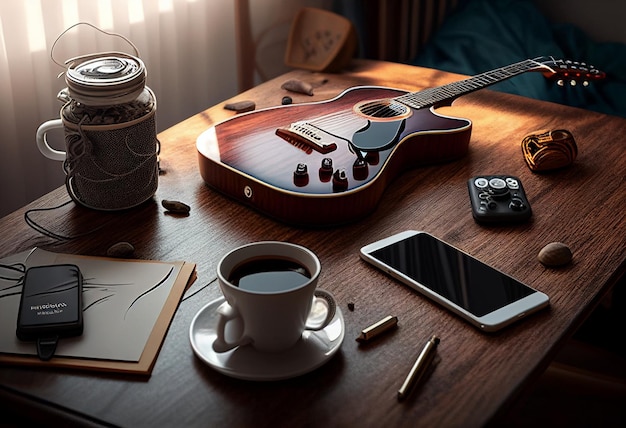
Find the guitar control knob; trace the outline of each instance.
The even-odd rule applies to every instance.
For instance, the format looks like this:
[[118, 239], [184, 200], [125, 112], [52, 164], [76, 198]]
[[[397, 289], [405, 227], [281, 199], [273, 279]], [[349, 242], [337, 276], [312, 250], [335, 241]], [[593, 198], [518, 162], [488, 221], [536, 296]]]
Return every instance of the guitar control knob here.
[[333, 190], [338, 192], [347, 190], [348, 186], [348, 180], [346, 172], [344, 168], [338, 168], [333, 175]]
[[333, 162], [331, 158], [326, 157], [322, 159], [320, 168], [319, 169], [319, 177], [322, 182], [327, 182], [331, 180], [333, 173]]
[[353, 167], [353, 175], [356, 180], [364, 180], [367, 178], [368, 174], [368, 165], [365, 160], [361, 159], [358, 159], [354, 162]]
[[302, 187], [307, 185], [309, 181], [309, 177], [307, 165], [303, 163], [299, 163], [294, 171], [293, 176], [294, 184], [298, 187]]
[[377, 165], [380, 161], [380, 156], [378, 152], [367, 152], [365, 156], [365, 159], [368, 164], [373, 165]]

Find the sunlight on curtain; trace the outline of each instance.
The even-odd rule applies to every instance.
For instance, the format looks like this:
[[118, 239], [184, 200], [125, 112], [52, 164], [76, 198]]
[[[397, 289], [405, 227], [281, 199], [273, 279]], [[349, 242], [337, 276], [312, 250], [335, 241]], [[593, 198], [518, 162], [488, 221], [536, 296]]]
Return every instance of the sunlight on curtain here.
[[25, 12], [27, 34], [30, 51], [32, 52], [44, 50], [46, 46], [45, 35], [43, 31], [43, 19], [40, 1], [35, 0], [25, 0], [24, 4]]
[[[43, 121], [58, 117], [61, 105], [55, 96], [65, 86], [63, 78], [56, 77], [64, 69], [52, 61], [50, 51], [54, 42], [63, 31], [78, 22], [88, 22], [106, 31], [118, 33], [126, 37], [136, 45], [147, 69], [147, 84], [155, 93], [158, 101], [157, 126], [160, 131], [235, 94], [237, 90], [233, 0], [23, 0], [18, 2], [0, 1], [0, 149], [0, 217], [64, 183], [61, 163], [44, 158], [36, 148], [35, 131]], [[66, 33], [58, 42], [52, 54], [58, 63], [79, 55], [108, 51], [134, 53], [132, 47], [119, 38], [107, 36], [87, 26], [79, 26]], [[52, 145], [63, 150], [63, 137], [60, 133], [51, 135]]]

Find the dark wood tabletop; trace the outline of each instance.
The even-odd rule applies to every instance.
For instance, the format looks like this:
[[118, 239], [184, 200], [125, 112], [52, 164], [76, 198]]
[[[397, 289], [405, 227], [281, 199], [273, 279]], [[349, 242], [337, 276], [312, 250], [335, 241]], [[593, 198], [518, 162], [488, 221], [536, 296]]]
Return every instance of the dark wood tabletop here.
[[[37, 421], [64, 420], [84, 424], [128, 426], [480, 426], [497, 421], [543, 371], [559, 349], [624, 274], [626, 266], [626, 180], [626, 158], [622, 138], [626, 133], [626, 119], [483, 89], [460, 98], [438, 113], [471, 119], [473, 127], [468, 154], [459, 160], [410, 170], [391, 183], [372, 214], [353, 223], [336, 227], [306, 228], [279, 223], [207, 188], [199, 173], [195, 139], [212, 124], [234, 115], [220, 103], [159, 134], [162, 170], [158, 190], [152, 201], [125, 212], [101, 213], [70, 204], [60, 209], [32, 213], [37, 222], [62, 235], [88, 234], [68, 241], [53, 240], [30, 228], [23, 220], [26, 209], [54, 207], [69, 199], [64, 186], [0, 220], [0, 257], [37, 247], [56, 252], [101, 256], [118, 240], [133, 243], [136, 258], [170, 261], [181, 260], [197, 263], [197, 280], [186, 292], [173, 319], [150, 377], [42, 368], [0, 366], [0, 404]], [[289, 380], [262, 382], [236, 380], [217, 372], [194, 355], [189, 338], [190, 322], [203, 305], [221, 296], [215, 277], [216, 262], [231, 248], [259, 240], [282, 240], [304, 245], [317, 253], [323, 266], [319, 285], [334, 294], [345, 319], [345, 339], [337, 355], [315, 371]], [[425, 230], [550, 296], [551, 307], [493, 334], [484, 333], [358, 259], [359, 247], [405, 229]], [[358, 61], [341, 75], [294, 71], [263, 84], [228, 101], [253, 100], [258, 108], [276, 106], [287, 94], [297, 103], [328, 99], [354, 85], [381, 85], [412, 91], [445, 84], [464, 78], [450, 73], [392, 63]], [[472, 175], [507, 173], [521, 178], [534, 212], [531, 221], [519, 225], [481, 226], [472, 220], [466, 182]], [[580, 152], [572, 167], [549, 173], [532, 173], [524, 161], [519, 143], [527, 133], [541, 129], [568, 129], [575, 138]], [[441, 338], [434, 367], [425, 382], [406, 401], [398, 403], [396, 393], [424, 344], [435, 333]], [[545, 267], [536, 260], [540, 248], [553, 241], [565, 242], [573, 251], [573, 263], [558, 269]], [[355, 341], [362, 329], [388, 315], [398, 316], [400, 327], [364, 347]], [[314, 84], [314, 96], [288, 93], [279, 86], [292, 77]], [[192, 206], [189, 216], [168, 215], [159, 204], [162, 199], [175, 199]]]

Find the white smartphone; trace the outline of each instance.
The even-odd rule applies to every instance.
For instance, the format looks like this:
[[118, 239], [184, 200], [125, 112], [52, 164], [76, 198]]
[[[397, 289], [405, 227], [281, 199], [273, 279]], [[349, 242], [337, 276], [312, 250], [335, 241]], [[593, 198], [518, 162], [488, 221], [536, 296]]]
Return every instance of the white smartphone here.
[[449, 309], [483, 331], [492, 332], [500, 329], [550, 304], [547, 295], [532, 288], [503, 273], [456, 248], [427, 233], [408, 230], [365, 246], [359, 251], [362, 258], [407, 285]]

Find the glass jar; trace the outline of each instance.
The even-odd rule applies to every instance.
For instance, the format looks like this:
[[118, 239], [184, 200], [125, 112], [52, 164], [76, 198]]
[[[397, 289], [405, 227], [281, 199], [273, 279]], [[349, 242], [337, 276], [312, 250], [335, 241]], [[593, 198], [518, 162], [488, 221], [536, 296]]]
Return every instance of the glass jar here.
[[[65, 73], [66, 88], [59, 93], [58, 98], [64, 103], [60, 113], [61, 119], [56, 123], [64, 128], [66, 152], [61, 156], [54, 157], [46, 153], [45, 131], [38, 131], [38, 145], [43, 154], [51, 158], [63, 160], [68, 193], [77, 202], [87, 207], [102, 210], [121, 210], [136, 206], [151, 198], [156, 192], [158, 184], [158, 162], [159, 144], [156, 131], [156, 99], [154, 94], [146, 85], [146, 68], [140, 59], [131, 55], [116, 52], [86, 55], [66, 61], [68, 67]], [[43, 141], [39, 141], [41, 132]]]

